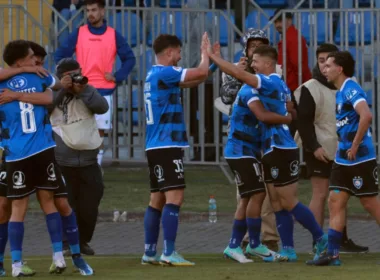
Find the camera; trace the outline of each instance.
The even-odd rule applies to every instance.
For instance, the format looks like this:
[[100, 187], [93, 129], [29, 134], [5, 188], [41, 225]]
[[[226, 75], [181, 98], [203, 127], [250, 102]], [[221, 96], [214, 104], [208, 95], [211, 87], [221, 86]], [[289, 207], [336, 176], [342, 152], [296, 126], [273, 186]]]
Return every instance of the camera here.
[[88, 82], [88, 78], [77, 73], [74, 73], [70, 75], [73, 83], [77, 83], [83, 85], [87, 84]]

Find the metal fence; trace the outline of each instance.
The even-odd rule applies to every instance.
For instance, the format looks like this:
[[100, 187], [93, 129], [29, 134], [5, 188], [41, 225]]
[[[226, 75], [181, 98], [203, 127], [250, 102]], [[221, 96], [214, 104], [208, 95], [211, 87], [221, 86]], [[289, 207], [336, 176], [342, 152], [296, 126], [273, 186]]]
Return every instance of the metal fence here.
[[[144, 145], [145, 141], [145, 122], [143, 88], [146, 73], [154, 62], [151, 46], [154, 39], [159, 33], [172, 33], [180, 37], [183, 43], [182, 58], [182, 67], [195, 67], [199, 62], [199, 50], [202, 33], [207, 30], [213, 41], [221, 41], [223, 56], [231, 61], [238, 59], [241, 48], [239, 38], [248, 26], [267, 29], [272, 44], [276, 46], [280, 38], [273, 25], [274, 19], [279, 18], [281, 14], [269, 20], [273, 13], [269, 10], [260, 8], [254, 0], [226, 1], [226, 6], [218, 10], [215, 0], [211, 0], [211, 9], [204, 8], [198, 0], [193, 4], [188, 0], [188, 4], [182, 8], [136, 7], [107, 7], [108, 24], [116, 28], [127, 40], [133, 48], [137, 61], [135, 68], [125, 83], [118, 87], [113, 99], [113, 128], [106, 140], [107, 148], [106, 157], [114, 161], [145, 161]], [[372, 126], [377, 144], [380, 119], [378, 112], [380, 102], [377, 98], [377, 91], [380, 78], [377, 72], [380, 61], [378, 40], [380, 36], [379, 31], [380, 9], [374, 8], [374, 0], [369, 8], [327, 9], [327, 0], [324, 8], [311, 8], [283, 10], [282, 13], [289, 12], [293, 13], [295, 27], [299, 30], [299, 37], [304, 36], [308, 41], [309, 68], [316, 64], [315, 52], [318, 45], [323, 42], [334, 42], [342, 49], [349, 49], [357, 57], [356, 76], [365, 90], [372, 92], [373, 111], [376, 117]], [[2, 50], [8, 39], [25, 38], [44, 44], [48, 49], [49, 55], [47, 67], [54, 70], [52, 55], [56, 48], [72, 29], [84, 22], [86, 12], [83, 8], [71, 14], [70, 18], [56, 11], [47, 0], [8, 0], [7, 5], [0, 5], [0, 45]], [[220, 74], [219, 69], [207, 82], [195, 89], [187, 89], [183, 91], [183, 101], [188, 134], [191, 147], [186, 152], [185, 157], [186, 163], [224, 165], [223, 148], [226, 141], [226, 118], [213, 107], [213, 100], [219, 96]], [[299, 81], [302, 73], [300, 45], [298, 43]], [[288, 50], [284, 47], [284, 58]], [[117, 62], [115, 68], [119, 68], [120, 62]], [[300, 0], [298, 6], [305, 2]], [[285, 20], [282, 24], [285, 31]], [[284, 69], [287, 61], [283, 61]]]

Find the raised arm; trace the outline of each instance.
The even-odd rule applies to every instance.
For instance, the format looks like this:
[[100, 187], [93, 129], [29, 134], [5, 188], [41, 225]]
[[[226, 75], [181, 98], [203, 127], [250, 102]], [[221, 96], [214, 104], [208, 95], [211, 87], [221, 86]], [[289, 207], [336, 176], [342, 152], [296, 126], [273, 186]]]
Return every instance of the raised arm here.
[[258, 120], [266, 124], [270, 124], [274, 125], [279, 124], [290, 124], [292, 120], [290, 113], [285, 116], [275, 113], [269, 111], [265, 109], [259, 98], [253, 98], [251, 102], [250, 102], [248, 106], [251, 111], [256, 117]]
[[29, 67], [10, 68], [6, 68], [0, 69], [0, 81], [2, 81], [10, 78], [16, 75], [23, 73], [34, 73], [43, 78], [43, 77], [47, 77], [49, 74], [47, 70], [40, 66], [27, 66]]
[[1, 94], [0, 95], [0, 104], [3, 104], [8, 103], [14, 101], [19, 101], [36, 105], [48, 105], [52, 103], [53, 101], [53, 94], [51, 89], [47, 88], [44, 92], [26, 93], [18, 92], [14, 92], [8, 89], [4, 89], [0, 90]]

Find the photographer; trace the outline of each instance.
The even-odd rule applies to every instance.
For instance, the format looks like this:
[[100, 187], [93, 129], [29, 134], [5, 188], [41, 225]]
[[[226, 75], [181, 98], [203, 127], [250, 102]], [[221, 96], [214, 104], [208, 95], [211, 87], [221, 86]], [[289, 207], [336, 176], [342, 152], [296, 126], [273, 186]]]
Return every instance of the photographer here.
[[61, 81], [63, 89], [54, 93], [53, 100], [53, 110], [50, 117], [56, 143], [55, 155], [66, 182], [70, 202], [77, 215], [78, 227], [80, 235], [80, 244], [82, 253], [93, 256], [94, 252], [88, 244], [91, 240], [95, 229], [98, 213], [98, 209], [103, 193], [104, 186], [101, 171], [97, 161], [98, 148], [101, 146], [102, 140], [99, 135], [94, 114], [103, 114], [108, 111], [109, 107], [105, 98], [101, 96], [95, 88], [87, 84], [88, 78], [81, 76], [81, 69], [79, 63], [73, 59], [63, 59], [57, 66], [57, 76]]

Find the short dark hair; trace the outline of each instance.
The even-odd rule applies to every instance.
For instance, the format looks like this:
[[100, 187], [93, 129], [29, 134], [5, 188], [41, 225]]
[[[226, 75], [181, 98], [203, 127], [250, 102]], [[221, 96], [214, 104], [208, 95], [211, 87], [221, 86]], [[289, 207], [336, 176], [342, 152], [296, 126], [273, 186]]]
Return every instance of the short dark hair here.
[[[285, 18], [288, 19], [293, 19], [293, 14], [289, 12], [285, 12], [287, 13], [283, 13], [281, 17], [280, 15], [277, 19], [276, 18], [274, 22], [281, 21], [282, 21], [283, 16], [285, 15]], [[276, 14], [282, 13], [283, 8], [280, 8], [276, 9], [272, 16], [268, 19], [271, 20], [276, 16], [278, 15]]]
[[162, 52], [166, 49], [172, 47], [176, 48], [177, 47], [182, 47], [182, 43], [180, 39], [175, 35], [165, 34], [160, 34], [155, 40], [153, 44], [153, 49], [156, 55]]
[[268, 45], [262, 45], [258, 47], [253, 51], [253, 54], [257, 54], [261, 56], [269, 57], [270, 58], [274, 61], [277, 62], [278, 56], [277, 50], [273, 47]]
[[318, 59], [319, 54], [322, 53], [327, 53], [339, 51], [338, 47], [336, 45], [328, 43], [323, 43], [317, 48], [316, 52], [316, 56]]
[[5, 48], [3, 52], [3, 60], [10, 66], [14, 64], [18, 60], [27, 57], [29, 53], [30, 46], [28, 42], [29, 41], [21, 40], [16, 40], [9, 42], [5, 47]]
[[32, 41], [28, 41], [29, 44], [35, 56], [41, 57], [43, 59], [47, 56], [47, 52], [46, 52], [45, 48], [38, 44]]
[[105, 5], [105, 0], [85, 0], [84, 3], [86, 5], [90, 5], [97, 4], [100, 8], [104, 8], [106, 4]]
[[355, 61], [353, 57], [349, 51], [338, 51], [334, 52], [331, 52], [328, 56], [327, 58], [334, 58], [334, 63], [339, 66], [343, 68], [343, 73], [348, 77], [352, 77], [354, 76], [355, 66]]

